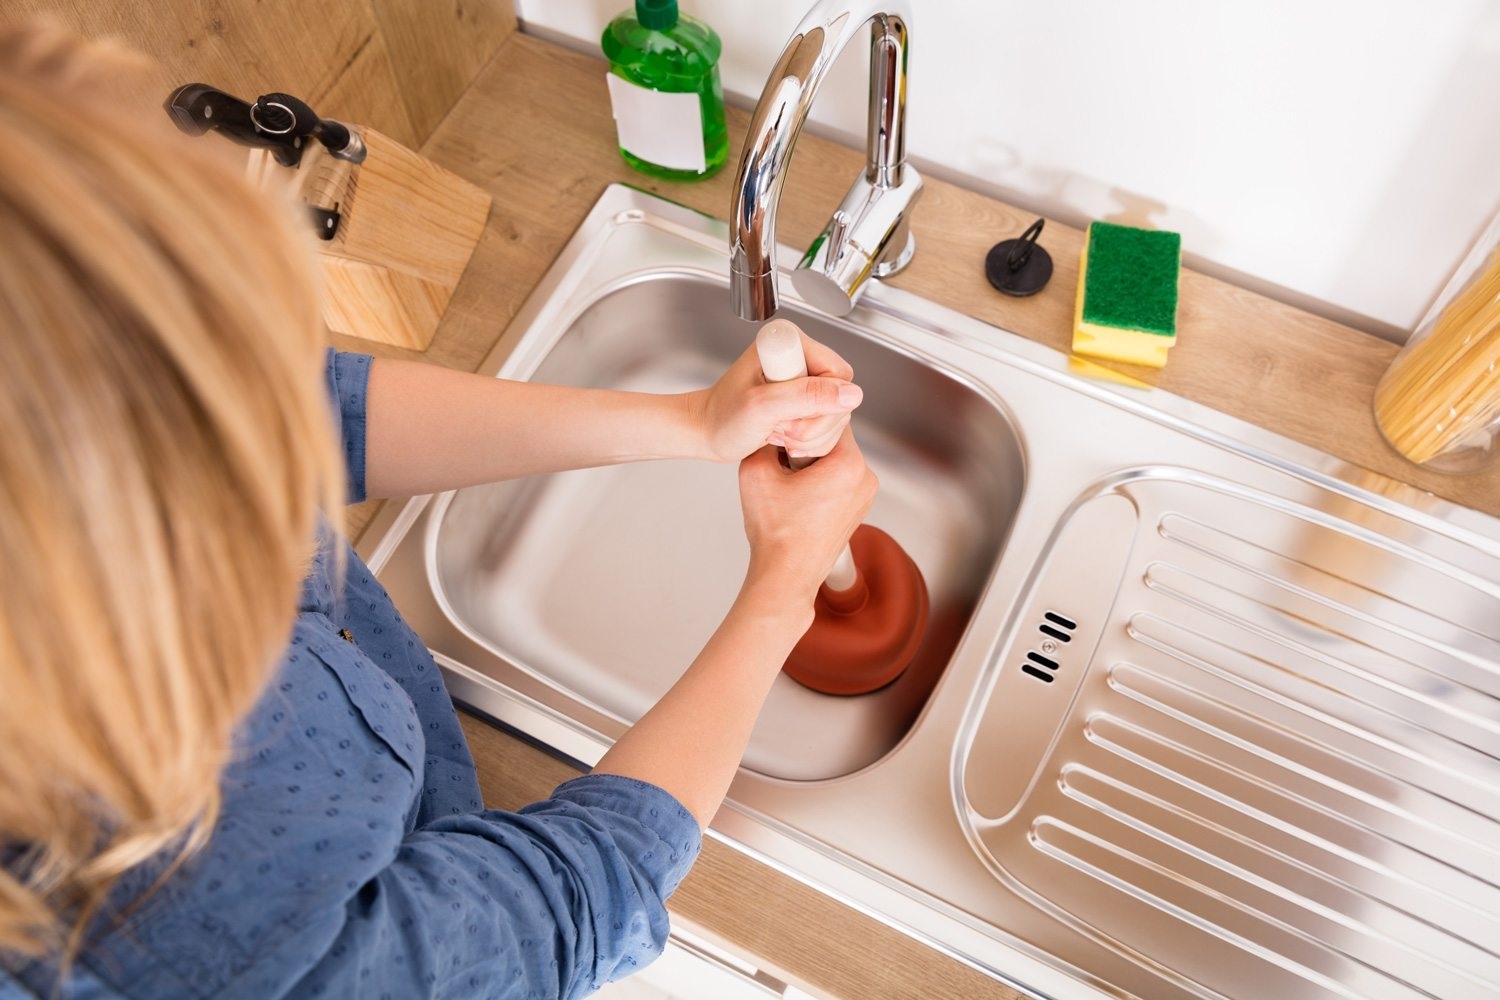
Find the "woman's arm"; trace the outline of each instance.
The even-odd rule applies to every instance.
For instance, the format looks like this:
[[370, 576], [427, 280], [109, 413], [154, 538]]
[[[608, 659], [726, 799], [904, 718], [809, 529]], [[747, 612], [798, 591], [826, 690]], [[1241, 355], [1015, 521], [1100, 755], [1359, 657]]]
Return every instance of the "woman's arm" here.
[[673, 794], [706, 829], [726, 794], [763, 703], [788, 654], [813, 621], [813, 598], [841, 549], [867, 512], [878, 484], [846, 427], [835, 449], [815, 464], [795, 473], [782, 466], [773, 448], [763, 449], [743, 461], [739, 481], [752, 557], [744, 584], [726, 618], [682, 677], [602, 758], [593, 773], [623, 775], [651, 783]]
[[861, 396], [848, 364], [827, 348], [804, 337], [811, 378], [768, 386], [760, 375], [753, 347], [740, 357], [714, 386], [689, 393], [661, 395], [516, 382], [458, 372], [418, 362], [380, 359], [371, 364], [366, 404], [365, 491], [372, 497], [407, 496], [534, 474], [657, 458], [697, 458], [734, 462], [767, 443], [785, 445], [795, 453], [815, 453], [837, 434]]
[[788, 602], [771, 576], [748, 578], [729, 613], [683, 676], [602, 758], [592, 773], [634, 777], [670, 792], [706, 830], [728, 790], [766, 697], [788, 654], [812, 621], [812, 602]]

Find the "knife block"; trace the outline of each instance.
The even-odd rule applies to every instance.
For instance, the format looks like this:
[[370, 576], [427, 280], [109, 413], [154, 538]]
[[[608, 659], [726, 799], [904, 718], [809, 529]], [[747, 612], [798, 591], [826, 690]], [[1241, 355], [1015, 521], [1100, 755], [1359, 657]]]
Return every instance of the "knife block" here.
[[[325, 325], [334, 332], [418, 351], [426, 351], [483, 231], [491, 206], [491, 197], [481, 189], [375, 130], [359, 129], [369, 153], [360, 165], [332, 157], [320, 144], [310, 143], [290, 181], [297, 193], [309, 205], [338, 212], [339, 219], [333, 239], [317, 242], [323, 286], [322, 312]], [[286, 183], [287, 172], [263, 150], [251, 151], [250, 174], [259, 184]]]

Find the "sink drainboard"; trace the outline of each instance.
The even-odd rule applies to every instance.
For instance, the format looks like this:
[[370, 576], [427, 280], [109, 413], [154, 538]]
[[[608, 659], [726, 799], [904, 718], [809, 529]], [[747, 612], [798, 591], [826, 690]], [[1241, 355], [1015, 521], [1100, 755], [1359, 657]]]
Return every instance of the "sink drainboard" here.
[[1255, 981], [1262, 996], [1491, 996], [1500, 994], [1500, 727], [1500, 596], [1495, 559], [1445, 545], [1348, 503], [1349, 520], [1201, 475], [1168, 469], [1121, 475], [1073, 505], [1047, 547], [995, 684], [975, 720], [961, 769], [969, 836], [995, 875], [1076, 928], [1137, 961], [1226, 994]]

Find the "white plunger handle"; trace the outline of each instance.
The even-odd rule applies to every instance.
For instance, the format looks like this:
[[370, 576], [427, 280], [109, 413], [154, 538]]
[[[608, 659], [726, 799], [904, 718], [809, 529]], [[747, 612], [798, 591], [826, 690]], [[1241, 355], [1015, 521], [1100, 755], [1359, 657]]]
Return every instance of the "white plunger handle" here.
[[[785, 319], [775, 319], [764, 325], [757, 334], [756, 346], [763, 373], [768, 382], [781, 382], [808, 376], [808, 371], [801, 341], [801, 331], [796, 325]], [[825, 581], [826, 586], [833, 591], [843, 591], [854, 587], [858, 581], [858, 572], [849, 547], [845, 545]], [[814, 456], [795, 457], [788, 456], [788, 462], [794, 470], [804, 468], [817, 460]]]

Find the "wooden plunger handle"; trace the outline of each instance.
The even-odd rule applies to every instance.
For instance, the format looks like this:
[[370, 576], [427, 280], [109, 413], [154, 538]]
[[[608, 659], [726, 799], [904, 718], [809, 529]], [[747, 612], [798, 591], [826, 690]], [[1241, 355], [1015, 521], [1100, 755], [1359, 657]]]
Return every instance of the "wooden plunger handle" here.
[[[785, 319], [775, 319], [762, 326], [757, 334], [756, 346], [763, 373], [768, 382], [780, 382], [808, 376], [808, 371], [801, 341], [801, 331], [796, 325]], [[839, 592], [849, 590], [859, 584], [859, 575], [850, 548], [846, 543], [825, 581], [828, 590]], [[788, 462], [795, 471], [816, 462], [816, 456], [788, 457]]]

